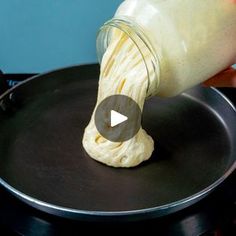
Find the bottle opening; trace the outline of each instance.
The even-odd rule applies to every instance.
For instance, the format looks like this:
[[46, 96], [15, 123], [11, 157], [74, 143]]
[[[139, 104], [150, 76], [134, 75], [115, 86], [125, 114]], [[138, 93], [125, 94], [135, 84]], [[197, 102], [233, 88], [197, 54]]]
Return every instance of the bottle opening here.
[[158, 89], [159, 83], [160, 72], [159, 61], [155, 54], [155, 53], [148, 40], [145, 36], [142, 29], [137, 25], [127, 19], [121, 19], [113, 18], [113, 19], [105, 23], [100, 29], [97, 36], [96, 46], [97, 48], [97, 54], [99, 63], [101, 63], [103, 56], [111, 42], [112, 38], [114, 38], [114, 30], [117, 32], [122, 32], [126, 34], [138, 50], [142, 58], [146, 71], [148, 80], [147, 91], [147, 98], [156, 94]]

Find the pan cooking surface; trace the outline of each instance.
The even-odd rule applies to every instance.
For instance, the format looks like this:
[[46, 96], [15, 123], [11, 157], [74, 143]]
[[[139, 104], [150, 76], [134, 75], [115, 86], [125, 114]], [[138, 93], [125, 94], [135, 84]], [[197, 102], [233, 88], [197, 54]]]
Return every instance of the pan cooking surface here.
[[155, 141], [155, 150], [150, 160], [135, 168], [129, 169], [117, 169], [103, 165], [88, 157], [84, 150], [81, 143], [83, 132], [90, 118], [96, 99], [97, 82], [99, 70], [97, 65], [88, 65], [68, 68], [38, 76], [15, 89], [12, 104], [7, 112], [0, 111], [0, 175], [2, 184], [18, 197], [37, 208], [56, 214], [66, 213], [68, 217], [77, 217], [89, 215], [97, 216], [105, 214], [111, 215], [139, 213], [161, 215], [186, 207], [204, 196], [223, 180], [232, 171], [236, 156], [235, 149], [236, 140], [235, 111], [227, 101], [218, 93], [214, 90], [197, 87], [175, 98], [162, 99], [155, 97], [146, 101], [142, 125]]

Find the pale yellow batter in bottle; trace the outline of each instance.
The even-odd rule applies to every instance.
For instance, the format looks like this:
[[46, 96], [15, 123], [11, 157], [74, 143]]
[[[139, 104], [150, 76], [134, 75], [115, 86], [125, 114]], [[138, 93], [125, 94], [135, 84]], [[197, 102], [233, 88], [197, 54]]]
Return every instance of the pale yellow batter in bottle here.
[[[165, 97], [177, 95], [185, 90], [206, 80], [236, 62], [236, 5], [234, 1], [224, 0], [126, 0], [119, 7], [114, 18], [103, 26], [98, 37], [98, 54], [101, 59], [101, 71], [96, 109], [97, 105], [106, 97], [116, 94], [122, 94], [130, 97], [139, 104], [142, 110], [146, 97], [156, 95]], [[133, 167], [150, 158], [154, 148], [154, 141], [142, 128], [134, 137], [127, 141], [118, 143], [107, 140], [99, 134], [94, 123], [94, 113], [85, 131], [83, 139], [83, 145], [88, 154], [93, 158], [108, 165], [116, 167]]]

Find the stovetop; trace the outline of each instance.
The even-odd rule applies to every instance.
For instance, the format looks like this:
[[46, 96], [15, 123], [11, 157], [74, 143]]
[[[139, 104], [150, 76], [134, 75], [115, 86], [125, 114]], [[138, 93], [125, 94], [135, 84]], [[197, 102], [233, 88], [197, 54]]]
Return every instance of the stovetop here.
[[[7, 235], [11, 234], [22, 235], [77, 235], [84, 230], [87, 233], [94, 232], [110, 232], [114, 231], [118, 233], [129, 232], [133, 233], [141, 231], [158, 233], [160, 235], [201, 235], [206, 236], [236, 235], [236, 172], [234, 172], [226, 181], [207, 197], [194, 205], [181, 211], [165, 217], [144, 221], [138, 222], [120, 223], [116, 222], [110, 223], [102, 222], [98, 223], [92, 222], [81, 222], [62, 218], [51, 215], [32, 208], [14, 197], [0, 186], [0, 235]], [[12, 86], [21, 81], [33, 75], [31, 74], [6, 74], [2, 80], [0, 77], [0, 94], [8, 87]], [[236, 105], [236, 97], [234, 89], [219, 89], [223, 93]]]

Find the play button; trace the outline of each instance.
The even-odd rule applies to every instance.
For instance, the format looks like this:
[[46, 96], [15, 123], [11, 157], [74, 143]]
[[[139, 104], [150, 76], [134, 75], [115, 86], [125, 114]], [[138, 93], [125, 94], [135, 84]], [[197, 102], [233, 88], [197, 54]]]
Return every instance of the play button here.
[[110, 141], [115, 142], [123, 142], [128, 140], [135, 136], [139, 130], [141, 125], [141, 111], [138, 104], [134, 100], [127, 96], [121, 95], [114, 95], [106, 98], [98, 105], [96, 110], [94, 120], [95, 118], [95, 124], [98, 131], [102, 136]]
[[128, 117], [125, 116], [113, 110], [111, 110], [111, 119], [110, 117], [111, 123], [111, 127], [115, 127], [115, 126], [120, 124], [126, 121], [127, 119], [128, 121]]

